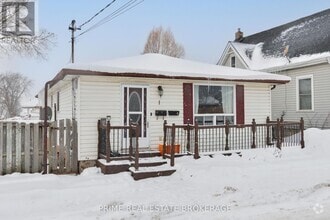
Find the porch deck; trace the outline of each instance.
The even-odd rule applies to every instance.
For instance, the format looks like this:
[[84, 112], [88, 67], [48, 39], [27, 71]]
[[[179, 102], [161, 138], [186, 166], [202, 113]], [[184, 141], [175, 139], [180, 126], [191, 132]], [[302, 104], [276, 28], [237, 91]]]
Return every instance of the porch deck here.
[[[193, 155], [194, 159], [198, 159], [200, 154], [212, 154], [216, 152], [228, 155], [249, 149], [277, 147], [279, 149], [290, 146], [299, 146], [304, 149], [304, 122], [302, 118], [299, 122], [290, 122], [278, 119], [277, 121], [270, 121], [268, 117], [265, 124], [256, 124], [254, 119], [251, 124], [237, 125], [232, 125], [227, 122], [225, 125], [209, 126], [207, 125], [199, 126], [196, 120], [194, 125], [189, 124], [181, 125], [169, 125], [164, 121], [163, 128], [164, 132], [163, 143], [160, 148], [161, 151], [154, 151], [147, 148], [139, 149], [139, 126], [131, 124], [128, 126], [111, 126], [109, 121], [105, 127], [98, 121], [99, 135], [99, 159], [98, 164], [101, 168], [103, 173], [110, 174], [126, 171], [130, 171], [134, 179], [138, 179], [166, 175], [171, 175], [175, 170], [173, 169], [175, 157], [187, 155]], [[169, 159], [171, 167], [168, 167], [166, 159]], [[138, 169], [142, 166], [147, 168]], [[163, 167], [167, 167], [164, 171]]]

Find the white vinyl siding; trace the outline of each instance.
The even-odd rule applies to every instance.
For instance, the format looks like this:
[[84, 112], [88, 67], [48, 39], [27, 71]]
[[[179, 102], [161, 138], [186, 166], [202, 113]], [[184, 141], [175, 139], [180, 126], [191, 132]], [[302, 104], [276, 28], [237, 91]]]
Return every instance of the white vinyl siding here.
[[[320, 64], [318, 65], [290, 70], [279, 72], [276, 73], [289, 76], [293, 79], [288, 84], [282, 85], [278, 85], [272, 92], [272, 115], [273, 119], [279, 118], [282, 114], [286, 120], [291, 120], [298, 121], [302, 116], [305, 120], [305, 125], [308, 127], [319, 127], [330, 128], [330, 120], [329, 116], [330, 112], [330, 100], [329, 96], [330, 92], [330, 68], [329, 64]], [[296, 86], [297, 78], [313, 74], [313, 94], [314, 98], [313, 105], [313, 111], [297, 111], [297, 107]]]
[[[158, 144], [162, 144], [163, 132], [163, 123], [165, 119], [170, 124], [174, 123], [179, 124], [183, 124], [183, 83], [204, 84], [211, 83], [207, 81], [180, 80], [162, 79], [163, 80], [141, 78], [80, 76], [79, 80], [77, 105], [78, 135], [78, 156], [79, 160], [93, 160], [97, 159], [97, 150], [98, 138], [97, 123], [98, 119], [111, 115], [111, 125], [123, 125], [123, 113], [122, 90], [123, 85], [139, 85], [148, 87], [148, 100], [147, 107], [149, 146], [152, 149], [158, 149]], [[245, 93], [245, 115], [246, 123], [252, 123], [252, 118], [256, 118], [258, 123], [263, 123], [270, 112], [270, 105], [269, 84], [259, 83], [244, 83]], [[58, 116], [61, 118], [72, 118], [72, 100], [71, 81], [66, 81], [67, 85], [60, 87], [60, 111]], [[155, 110], [170, 110], [179, 111], [179, 116], [155, 116]], [[234, 85], [234, 82], [212, 82], [212, 84], [219, 85]], [[161, 98], [158, 93], [158, 87], [160, 84], [163, 88], [164, 92]]]
[[231, 49], [229, 49], [229, 51], [227, 55], [226, 54], [226, 59], [224, 61], [224, 65], [222, 66], [226, 66], [231, 67], [232, 65], [231, 58], [234, 57], [235, 57], [235, 68], [246, 69], [246, 68], [242, 61], [239, 57], [239, 55], [238, 55]]
[[[56, 113], [56, 119], [58, 120], [61, 119], [71, 119], [72, 117], [72, 92], [71, 83], [67, 81], [62, 81], [55, 86], [49, 89], [48, 94], [49, 92], [48, 105], [52, 110], [52, 120], [54, 120], [55, 118], [54, 117]], [[54, 106], [55, 108], [54, 104], [56, 104], [56, 112], [55, 111]], [[59, 106], [60, 108], [57, 107]]]
[[[175, 80], [163, 80], [158, 84], [154, 84], [154, 79], [139, 79], [121, 78], [99, 77], [95, 78], [89, 77], [82, 77], [80, 84], [80, 95], [81, 99], [80, 108], [80, 141], [80, 149], [79, 160], [90, 160], [97, 159], [97, 120], [108, 115], [111, 115], [111, 125], [123, 125], [122, 86], [131, 84], [134, 85], [148, 86], [148, 95], [149, 99], [147, 103], [147, 119], [148, 117], [147, 127], [149, 138], [149, 146], [157, 150], [158, 144], [162, 144], [163, 124], [163, 119], [171, 123], [181, 124], [183, 120], [183, 106], [182, 102], [183, 98], [182, 91], [182, 82]], [[168, 116], [164, 117], [160, 116], [155, 116], [155, 110], [175, 110], [180, 112], [180, 116]], [[158, 85], [162, 85], [164, 92], [163, 96], [160, 98], [158, 94]]]
[[71, 119], [72, 117], [72, 90], [71, 85], [72, 84], [68, 83], [63, 87], [61, 89], [59, 93], [58, 91], [59, 97], [59, 103], [57, 103], [57, 107], [60, 107], [58, 108], [57, 109], [57, 119]]
[[266, 121], [267, 116], [271, 116], [271, 98], [270, 85], [268, 84], [257, 84], [249, 83], [244, 86], [245, 100], [244, 102], [245, 106], [245, 122], [246, 124], [250, 124], [252, 123], [252, 119], [256, 119], [256, 123], [265, 123]]

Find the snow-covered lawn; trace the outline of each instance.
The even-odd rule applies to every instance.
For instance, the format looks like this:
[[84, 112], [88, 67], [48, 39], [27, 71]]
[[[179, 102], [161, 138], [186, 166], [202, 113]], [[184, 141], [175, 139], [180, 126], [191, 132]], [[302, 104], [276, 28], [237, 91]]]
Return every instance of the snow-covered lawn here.
[[172, 176], [153, 178], [138, 181], [134, 181], [128, 172], [114, 175], [104, 175], [96, 168], [90, 168], [78, 176], [63, 175], [15, 174], [0, 177], [0, 219], [132, 219], [330, 219], [330, 130], [324, 131], [309, 128], [306, 132], [306, 149], [292, 148], [286, 148], [279, 152], [274, 149], [263, 149], [251, 150], [242, 152], [242, 157], [235, 155], [230, 156], [214, 155], [213, 157], [205, 156], [196, 161], [191, 157], [176, 158], [176, 165], [177, 171]]

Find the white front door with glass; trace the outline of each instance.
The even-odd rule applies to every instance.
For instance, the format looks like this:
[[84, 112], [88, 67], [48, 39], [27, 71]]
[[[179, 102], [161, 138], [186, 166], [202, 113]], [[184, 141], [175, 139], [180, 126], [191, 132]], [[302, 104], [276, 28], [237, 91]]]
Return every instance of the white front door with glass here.
[[139, 143], [139, 147], [148, 147], [149, 145], [148, 135], [147, 128], [147, 87], [135, 86], [124, 86], [123, 89], [124, 111], [123, 110], [124, 115], [123, 116], [125, 125], [129, 125], [129, 122], [135, 123], [139, 125], [140, 127]]

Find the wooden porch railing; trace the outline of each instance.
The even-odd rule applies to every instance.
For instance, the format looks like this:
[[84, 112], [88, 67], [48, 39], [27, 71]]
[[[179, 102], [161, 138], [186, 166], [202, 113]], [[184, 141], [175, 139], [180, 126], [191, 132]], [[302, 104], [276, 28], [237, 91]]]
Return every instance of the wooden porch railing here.
[[134, 165], [136, 170], [140, 169], [139, 168], [139, 145], [140, 127], [132, 122], [127, 126], [112, 126], [110, 122], [103, 122], [100, 120], [98, 120], [98, 159], [105, 159], [108, 164], [112, 160], [127, 160], [134, 161]]
[[193, 154], [195, 159], [199, 158], [199, 153], [207, 153], [221, 151], [227, 151], [231, 150], [236, 151], [247, 149], [275, 147], [280, 148], [290, 146], [299, 146], [303, 149], [305, 145], [304, 140], [304, 122], [302, 118], [299, 122], [294, 122], [284, 121], [283, 118], [276, 121], [270, 121], [268, 117], [265, 124], [257, 124], [254, 119], [253, 119], [251, 124], [238, 125], [232, 125], [227, 122], [225, 125], [207, 126], [209, 125], [200, 126], [196, 121], [194, 125], [189, 124], [183, 125], [168, 125], [166, 121], [164, 121], [163, 130], [164, 128], [163, 149], [165, 153], [168, 147], [170, 147], [170, 152], [166, 154], [164, 153], [162, 157], [171, 159], [171, 166], [174, 166], [174, 158], [175, 154]]

